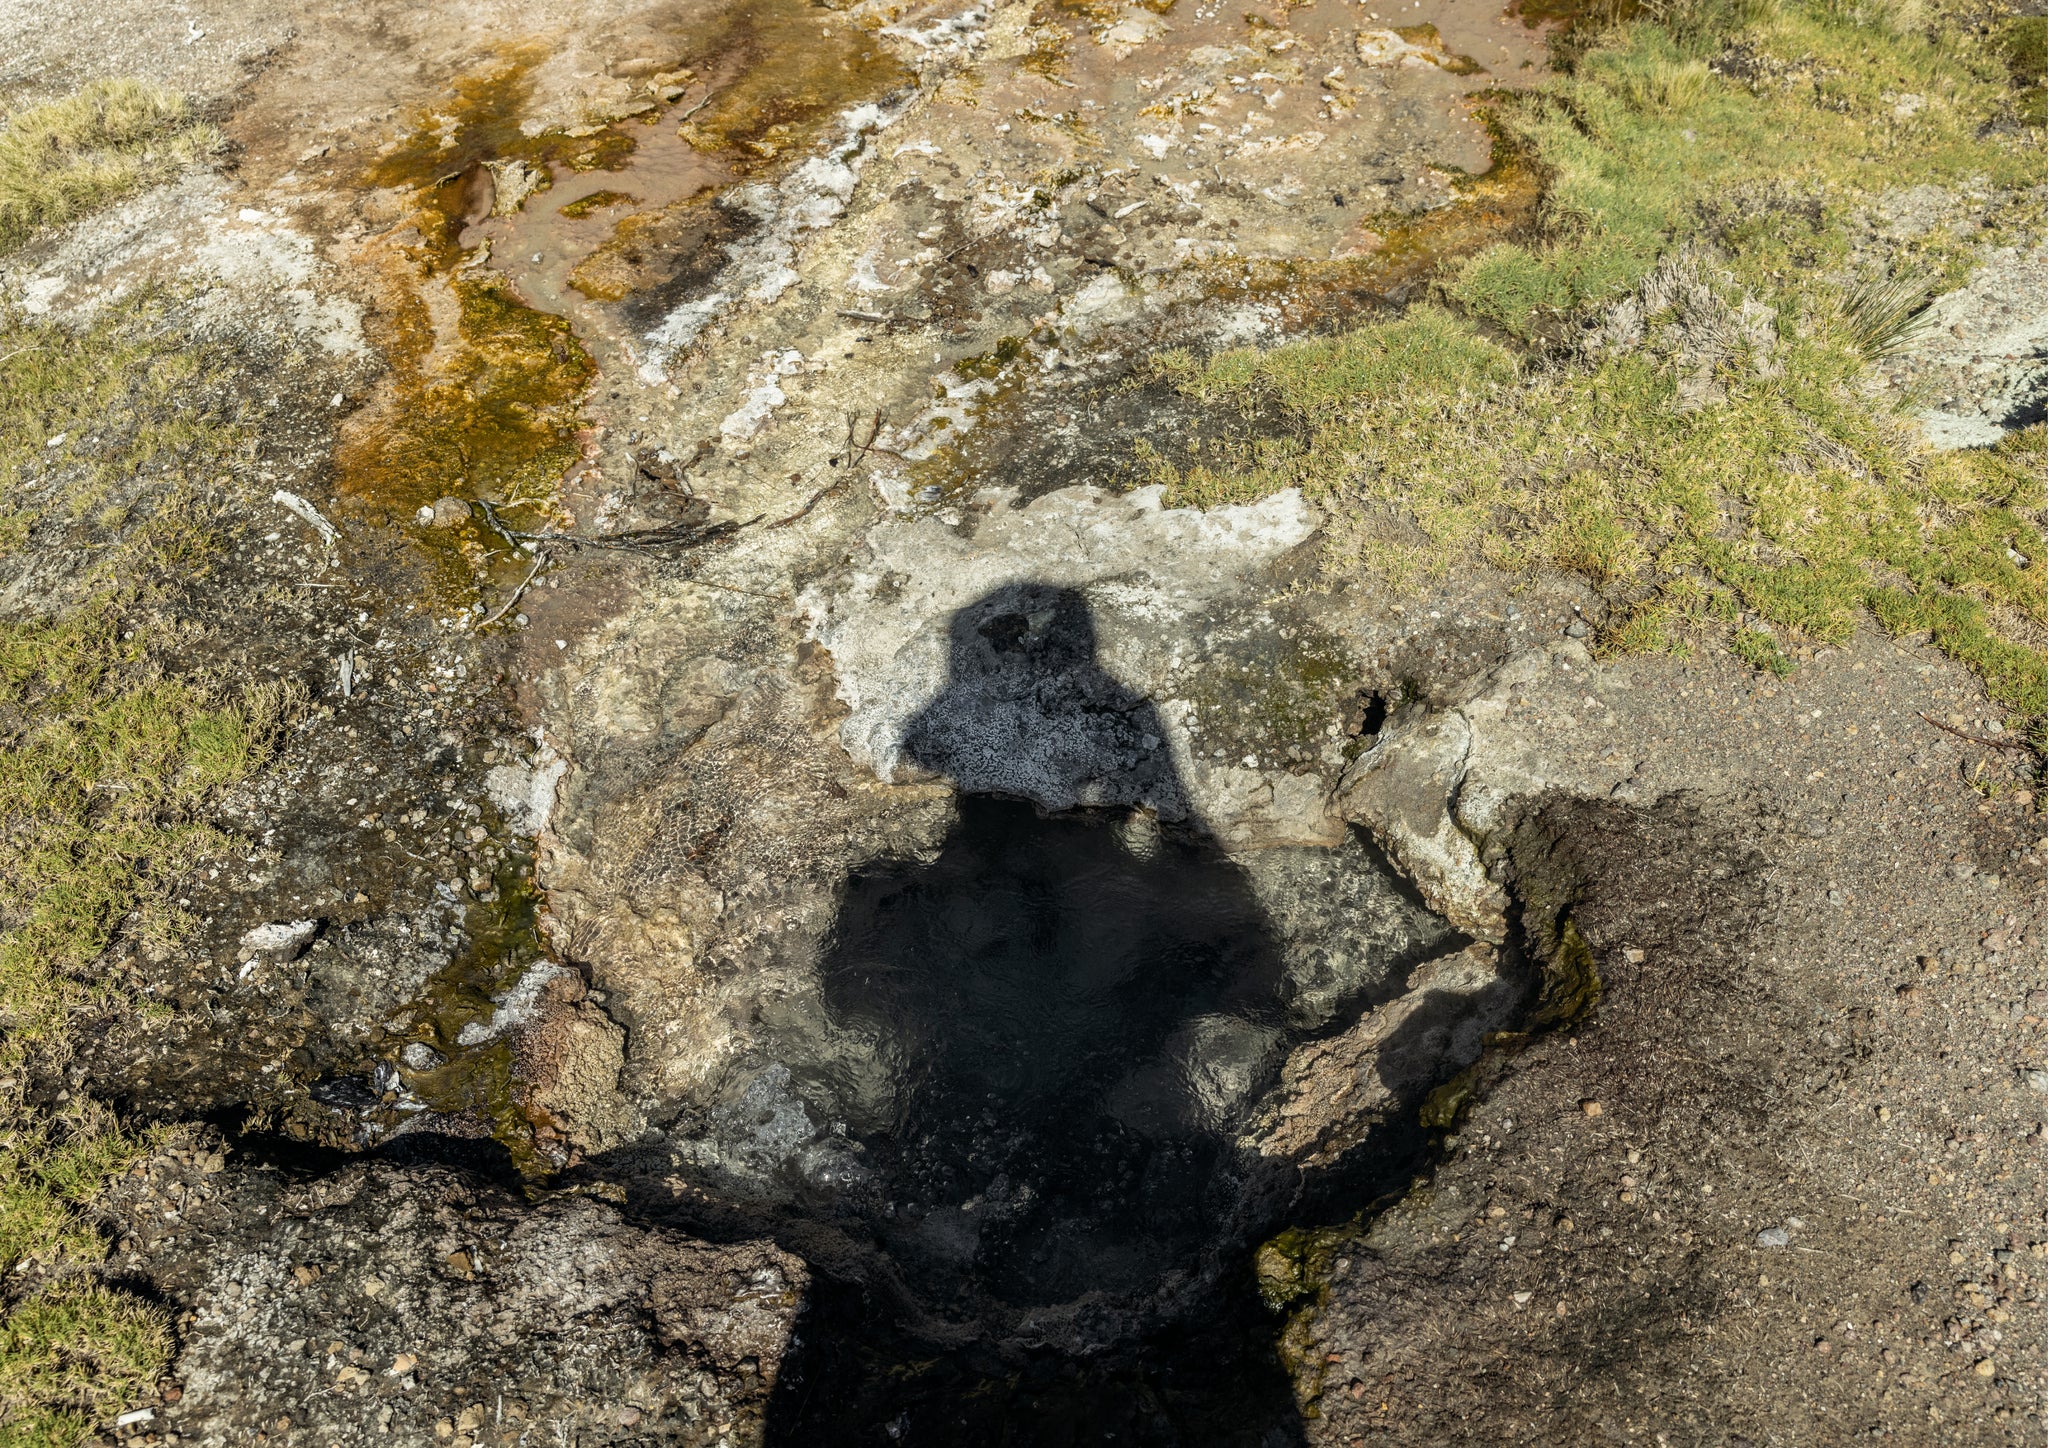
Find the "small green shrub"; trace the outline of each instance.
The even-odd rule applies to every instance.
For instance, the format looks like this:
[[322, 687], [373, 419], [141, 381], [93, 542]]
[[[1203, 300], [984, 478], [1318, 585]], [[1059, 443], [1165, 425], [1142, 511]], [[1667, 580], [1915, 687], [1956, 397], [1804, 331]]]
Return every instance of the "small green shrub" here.
[[1795, 670], [1792, 662], [1787, 658], [1770, 634], [1751, 628], [1742, 628], [1735, 631], [1730, 642], [1731, 652], [1756, 669], [1781, 677], [1789, 676]]
[[1617, 76], [1617, 89], [1635, 108], [1645, 111], [1668, 113], [1693, 108], [1706, 99], [1718, 80], [1704, 61], [1695, 59], [1682, 61], [1656, 58], [1639, 69]]

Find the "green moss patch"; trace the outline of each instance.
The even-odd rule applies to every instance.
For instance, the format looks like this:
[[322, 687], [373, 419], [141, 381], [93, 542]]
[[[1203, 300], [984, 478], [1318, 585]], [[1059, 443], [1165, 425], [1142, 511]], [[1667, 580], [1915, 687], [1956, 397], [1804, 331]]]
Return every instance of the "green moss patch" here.
[[163, 306], [147, 298], [103, 310], [89, 327], [0, 321], [0, 561], [17, 571], [34, 557], [65, 559], [45, 613], [0, 619], [0, 1183], [0, 1274], [13, 1288], [0, 1321], [0, 1443], [72, 1445], [148, 1387], [169, 1356], [168, 1327], [155, 1307], [108, 1288], [93, 1271], [105, 1244], [84, 1210], [106, 1181], [148, 1146], [87, 1098], [51, 1099], [81, 1024], [121, 1004], [98, 963], [115, 938], [170, 941], [184, 926], [173, 900], [178, 878], [232, 842], [204, 822], [211, 795], [262, 766], [295, 694], [278, 684], [227, 697], [165, 671], [166, 650], [141, 621], [205, 572], [222, 531], [221, 510], [235, 471], [251, 457], [253, 429], [231, 383], [238, 360], [221, 346], [183, 333]]
[[2036, 85], [2048, 80], [2048, 15], [2020, 17], [2008, 22], [2003, 34], [2001, 47], [2014, 83], [2021, 86]]

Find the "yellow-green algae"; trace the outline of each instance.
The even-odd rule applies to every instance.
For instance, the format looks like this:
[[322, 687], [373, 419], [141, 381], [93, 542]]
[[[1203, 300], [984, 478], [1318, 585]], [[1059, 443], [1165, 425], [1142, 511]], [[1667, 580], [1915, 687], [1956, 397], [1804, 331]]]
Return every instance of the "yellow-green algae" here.
[[463, 1046], [458, 1039], [464, 1026], [490, 1020], [496, 1009], [494, 998], [513, 988], [527, 969], [548, 957], [538, 929], [542, 897], [533, 880], [531, 856], [514, 853], [494, 870], [494, 900], [472, 900], [464, 915], [465, 947], [427, 983], [422, 995], [428, 1007], [416, 1035], [446, 1058], [441, 1066], [405, 1073], [406, 1083], [416, 1096], [437, 1112], [468, 1115], [485, 1123], [525, 1179], [536, 1183], [551, 1175], [555, 1166], [537, 1149], [535, 1131], [546, 1125], [525, 1106], [516, 1085], [512, 1044], [501, 1036], [477, 1046]]
[[426, 301], [416, 294], [403, 298], [384, 328], [385, 353], [391, 367], [390, 392], [346, 431], [336, 461], [344, 494], [404, 514], [447, 494], [545, 506], [552, 503], [554, 486], [579, 455], [580, 401], [597, 369], [565, 320], [525, 305], [502, 278], [478, 269], [444, 281], [459, 309], [453, 338], [435, 337]]
[[[367, 168], [365, 184], [402, 191], [418, 243], [393, 242], [385, 301], [374, 322], [390, 371], [387, 387], [345, 429], [336, 459], [341, 492], [359, 504], [403, 516], [447, 493], [550, 507], [557, 482], [579, 455], [580, 403], [597, 369], [566, 321], [525, 304], [507, 280], [465, 258], [459, 243], [466, 218], [475, 216], [485, 163], [508, 161], [576, 169], [617, 168], [635, 148], [632, 137], [613, 127], [595, 128], [580, 136], [556, 129], [529, 136], [521, 128], [540, 51], [514, 47], [495, 65], [452, 82], [452, 96], [420, 120], [399, 146]], [[438, 291], [453, 307], [436, 307]], [[435, 323], [452, 312], [453, 326]]]
[[586, 217], [599, 210], [617, 206], [637, 205], [637, 198], [626, 192], [610, 189], [600, 189], [556, 208], [559, 215], [573, 220]]

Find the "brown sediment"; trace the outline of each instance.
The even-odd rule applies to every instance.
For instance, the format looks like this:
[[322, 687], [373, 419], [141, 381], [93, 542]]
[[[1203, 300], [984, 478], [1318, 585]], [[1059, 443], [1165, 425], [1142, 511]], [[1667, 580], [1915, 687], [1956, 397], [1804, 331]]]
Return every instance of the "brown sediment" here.
[[701, 151], [729, 153], [738, 172], [756, 171], [792, 149], [807, 144], [830, 119], [851, 104], [909, 83], [912, 77], [871, 33], [834, 8], [787, 0], [756, 0], [731, 6], [695, 52], [712, 88], [703, 107], [682, 124], [680, 134]]
[[[1033, 15], [1028, 37], [1032, 41], [1031, 48], [1018, 63], [1019, 69], [1043, 79], [1057, 82], [1063, 80], [1071, 66], [1074, 37], [1073, 31], [1052, 12], [1055, 7], [1042, 3]], [[1055, 8], [1064, 10], [1069, 7], [1062, 2]]]
[[458, 77], [451, 83], [452, 99], [433, 108], [395, 148], [372, 163], [361, 178], [369, 186], [410, 192], [421, 234], [443, 265], [451, 264], [460, 250], [461, 229], [489, 213], [487, 163], [513, 161], [574, 171], [619, 170], [637, 147], [633, 136], [616, 126], [594, 126], [525, 135], [520, 124], [535, 91], [531, 72], [545, 59], [545, 51], [535, 43], [504, 48], [498, 63], [482, 71]]
[[502, 242], [500, 265], [527, 296], [542, 299], [573, 317], [579, 333], [605, 363], [632, 353], [631, 334], [699, 292], [725, 262], [725, 247], [754, 224], [746, 214], [712, 204], [732, 185], [814, 145], [832, 121], [861, 100], [879, 96], [912, 80], [870, 33], [837, 10], [789, 0], [760, 0], [723, 11], [712, 26], [688, 42], [687, 65], [670, 73], [688, 82], [663, 88], [678, 128], [663, 121], [640, 129], [638, 149], [621, 171], [621, 189], [596, 190], [551, 209], [535, 208], [485, 221], [469, 234]]
[[1482, 174], [1454, 179], [1455, 200], [1451, 205], [1415, 216], [1385, 218], [1381, 246], [1370, 255], [1379, 270], [1381, 290], [1389, 296], [1420, 281], [1448, 260], [1462, 258], [1522, 232], [1534, 224], [1543, 195], [1542, 174], [1531, 152], [1501, 124], [1490, 99], [1482, 97], [1473, 109], [1490, 136], [1492, 165]]
[[1639, 0], [1510, 0], [1506, 14], [1531, 29], [1550, 25], [1560, 34], [1581, 29], [1596, 30], [1634, 18], [1644, 9]]
[[1112, 25], [1121, 15], [1120, 7], [1112, 0], [1052, 0], [1052, 9], [1066, 16], [1090, 25]]
[[1435, 24], [1426, 22], [1417, 25], [1393, 27], [1393, 33], [1410, 44], [1432, 50], [1446, 58], [1438, 64], [1440, 68], [1453, 75], [1464, 76], [1482, 73], [1485, 68], [1472, 56], [1451, 52]]
[[708, 282], [725, 258], [720, 244], [735, 239], [747, 229], [739, 218], [711, 204], [715, 193], [710, 189], [661, 209], [628, 216], [620, 220], [608, 237], [568, 274], [568, 284], [590, 300], [611, 302], [642, 290], [675, 291]]
[[[598, 367], [582, 339], [606, 357], [632, 319], [584, 303], [615, 303], [636, 296], [636, 309], [664, 308], [706, 280], [747, 221], [709, 204], [727, 185], [806, 145], [845, 107], [911, 79], [872, 35], [838, 12], [791, 0], [757, 0], [728, 9], [689, 49], [661, 92], [685, 121], [671, 132], [656, 112], [609, 126], [526, 134], [520, 128], [543, 52], [535, 45], [509, 47], [491, 67], [453, 81], [451, 99], [423, 115], [408, 136], [366, 170], [365, 182], [407, 194], [405, 220], [369, 249], [387, 299], [375, 336], [393, 366], [391, 384], [346, 430], [340, 458], [343, 494], [403, 516], [445, 493], [549, 503], [550, 483], [577, 457], [577, 403]], [[613, 184], [511, 214], [493, 202], [507, 162], [542, 169], [564, 186], [572, 172], [631, 172], [631, 191]], [[573, 329], [529, 304], [553, 307], [576, 320]], [[623, 206], [639, 209], [602, 229]]]

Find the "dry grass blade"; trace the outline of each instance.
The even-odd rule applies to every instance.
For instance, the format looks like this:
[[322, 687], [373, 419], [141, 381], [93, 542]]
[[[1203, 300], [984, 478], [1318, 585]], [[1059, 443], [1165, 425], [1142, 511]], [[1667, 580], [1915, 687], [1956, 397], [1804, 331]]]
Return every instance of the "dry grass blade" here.
[[1838, 320], [1848, 342], [1864, 357], [1873, 361], [1898, 354], [1913, 344], [1931, 325], [1929, 306], [1933, 283], [1924, 275], [1911, 274], [1897, 277], [1867, 279], [1854, 285], [1842, 298], [1838, 306]]

